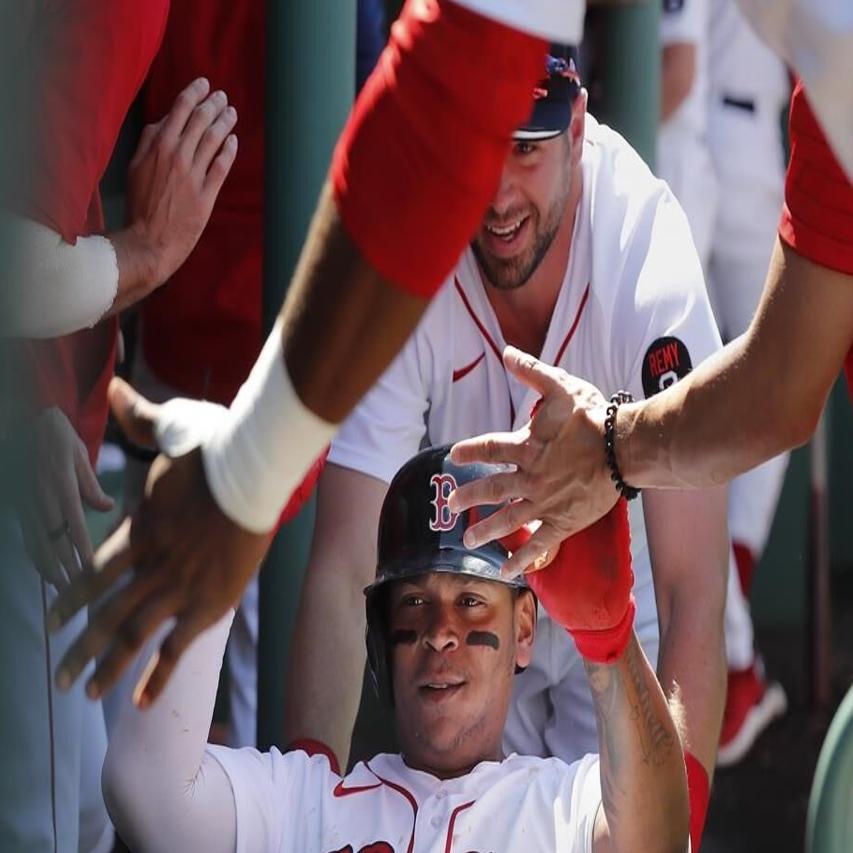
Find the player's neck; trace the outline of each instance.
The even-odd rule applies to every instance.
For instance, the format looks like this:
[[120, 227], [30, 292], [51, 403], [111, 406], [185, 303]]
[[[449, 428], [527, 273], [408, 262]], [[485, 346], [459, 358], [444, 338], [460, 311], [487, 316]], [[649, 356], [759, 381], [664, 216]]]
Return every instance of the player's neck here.
[[580, 194], [580, 180], [574, 182], [573, 190], [554, 240], [540, 263], [529, 279], [520, 287], [509, 290], [499, 289], [488, 283], [484, 276], [485, 290], [496, 316], [506, 343], [538, 356], [542, 351], [554, 311], [568, 267], [574, 225]]
[[487, 761], [500, 762], [505, 758], [502, 749], [499, 744], [494, 750], [462, 765], [451, 767], [440, 767], [432, 766], [430, 762], [422, 760], [402, 752], [401, 757], [406, 766], [414, 770], [430, 774], [436, 778], [443, 780], [464, 777], [480, 764]]

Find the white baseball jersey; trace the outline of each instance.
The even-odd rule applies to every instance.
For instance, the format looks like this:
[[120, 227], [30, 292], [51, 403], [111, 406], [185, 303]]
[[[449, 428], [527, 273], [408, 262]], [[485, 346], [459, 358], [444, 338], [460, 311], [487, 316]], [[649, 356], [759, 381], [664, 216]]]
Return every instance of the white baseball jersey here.
[[696, 71], [692, 87], [686, 98], [659, 128], [656, 155], [656, 171], [670, 186], [686, 213], [702, 264], [706, 264], [710, 252], [716, 204], [716, 186], [707, 139], [708, 113], [707, 59], [709, 18], [708, 0], [664, 0], [660, 28], [661, 47], [682, 43], [694, 45], [696, 52]]
[[[665, 183], [655, 178], [623, 138], [588, 115], [582, 160], [583, 189], [576, 217], [569, 262], [540, 358], [593, 383], [608, 395], [623, 388], [641, 399], [667, 386], [721, 346], [685, 215]], [[389, 482], [400, 466], [423, 446], [449, 442], [495, 430], [514, 430], [527, 422], [538, 395], [507, 374], [500, 359], [505, 339], [489, 302], [472, 252], [468, 249], [398, 357], [348, 418], [331, 447], [329, 461]], [[596, 748], [593, 712], [579, 657], [566, 632], [543, 630], [542, 619], [534, 657], [550, 657], [545, 681], [558, 684], [573, 670], [577, 688], [561, 704], [560, 712], [577, 716], [537, 742], [515, 735], [506, 741], [506, 748], [527, 754], [556, 754], [567, 760]], [[631, 504], [632, 550], [638, 608], [637, 630], [646, 653], [653, 666], [657, 658], [657, 616], [641, 503]], [[519, 695], [537, 674], [534, 666], [517, 678], [516, 701], [511, 710], [506, 732], [542, 730], [542, 713], [518, 705]], [[560, 651], [550, 650], [545, 636], [552, 636]]]
[[286, 753], [207, 747], [228, 775], [235, 799], [237, 826], [237, 853], [268, 850], [284, 853], [429, 853], [509, 851], [591, 853], [594, 820], [601, 800], [598, 757], [590, 755], [569, 766], [558, 759], [511, 756], [500, 762], [481, 762], [467, 775], [446, 781], [406, 766], [399, 755], [383, 754], [357, 764], [344, 779], [332, 771], [326, 758], [298, 751]]

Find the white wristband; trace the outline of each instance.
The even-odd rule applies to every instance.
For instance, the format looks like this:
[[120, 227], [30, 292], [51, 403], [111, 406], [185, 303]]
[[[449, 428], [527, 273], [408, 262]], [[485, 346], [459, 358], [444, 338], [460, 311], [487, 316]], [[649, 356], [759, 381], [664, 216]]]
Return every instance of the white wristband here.
[[21, 217], [3, 214], [0, 218], [0, 244], [3, 248], [4, 263], [3, 284], [0, 294], [0, 337], [54, 338], [94, 326], [112, 306], [118, 290], [119, 272], [115, 251], [110, 239], [96, 235], [79, 238], [74, 246], [66, 243], [59, 234], [35, 221]]
[[209, 487], [218, 505], [227, 516], [244, 528], [256, 533], [267, 533], [275, 524], [283, 508], [313, 463], [331, 441], [338, 427], [323, 420], [307, 409], [297, 396], [286, 370], [283, 354], [281, 325], [279, 321], [274, 327], [252, 371], [229, 409], [228, 414], [202, 442], [202, 457]]

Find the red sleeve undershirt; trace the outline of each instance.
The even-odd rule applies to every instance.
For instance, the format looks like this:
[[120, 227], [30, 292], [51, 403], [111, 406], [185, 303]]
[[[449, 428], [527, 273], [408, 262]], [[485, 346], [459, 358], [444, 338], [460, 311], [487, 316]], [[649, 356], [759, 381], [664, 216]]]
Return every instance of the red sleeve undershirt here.
[[801, 255], [828, 268], [853, 276], [853, 185], [844, 173], [810, 107], [802, 83], [798, 82], [792, 95], [789, 124], [791, 147], [791, 156], [786, 176], [785, 199], [779, 229], [780, 237]]

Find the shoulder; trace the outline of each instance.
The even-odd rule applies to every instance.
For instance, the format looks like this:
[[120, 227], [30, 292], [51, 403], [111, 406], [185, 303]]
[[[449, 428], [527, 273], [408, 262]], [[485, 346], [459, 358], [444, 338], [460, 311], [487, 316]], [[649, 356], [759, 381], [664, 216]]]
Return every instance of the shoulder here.
[[622, 231], [633, 226], [647, 213], [653, 210], [662, 199], [672, 198], [672, 194], [665, 182], [656, 177], [633, 147], [617, 132], [608, 126], [598, 122], [591, 114], [587, 114], [582, 164], [584, 177], [590, 197], [590, 214], [596, 227], [617, 227]]

